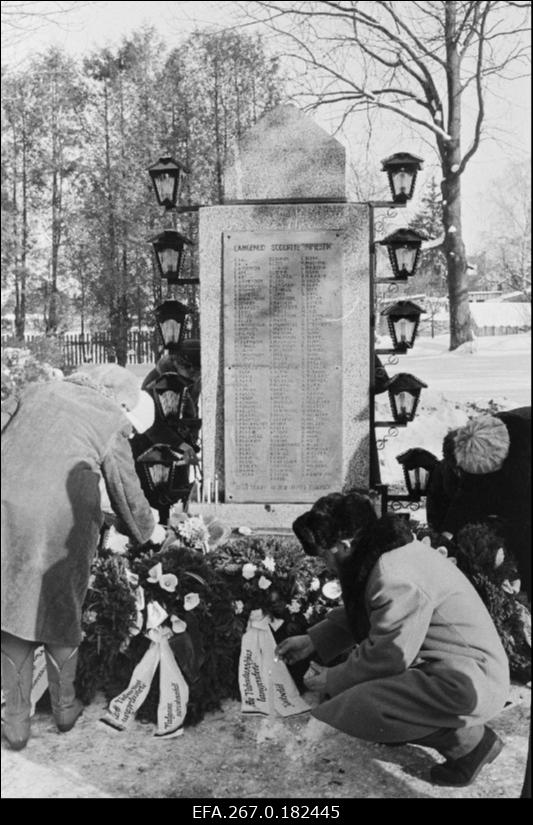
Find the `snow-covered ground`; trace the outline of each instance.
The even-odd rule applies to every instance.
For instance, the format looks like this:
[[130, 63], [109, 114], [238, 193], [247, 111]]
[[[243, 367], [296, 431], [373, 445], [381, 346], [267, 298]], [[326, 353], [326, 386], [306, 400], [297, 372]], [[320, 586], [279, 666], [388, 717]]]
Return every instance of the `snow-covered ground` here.
[[[413, 350], [405, 356], [400, 356], [398, 365], [386, 368], [390, 377], [400, 372], [411, 373], [429, 385], [423, 391], [415, 420], [405, 428], [399, 429], [397, 437], [389, 438], [380, 454], [382, 481], [393, 485], [402, 482], [402, 470], [395, 457], [411, 447], [423, 447], [441, 458], [443, 439], [447, 431], [465, 423], [468, 417], [475, 414], [475, 409], [468, 409], [468, 403], [486, 409], [491, 400], [498, 403], [500, 409], [510, 409], [531, 404], [531, 334], [526, 333], [514, 335], [478, 338], [472, 347], [466, 346], [453, 352], [448, 352], [449, 336], [443, 335], [432, 338], [422, 337], [416, 340]], [[391, 411], [386, 393], [376, 398], [376, 420], [392, 420]], [[387, 430], [380, 430], [378, 436], [386, 434]]]

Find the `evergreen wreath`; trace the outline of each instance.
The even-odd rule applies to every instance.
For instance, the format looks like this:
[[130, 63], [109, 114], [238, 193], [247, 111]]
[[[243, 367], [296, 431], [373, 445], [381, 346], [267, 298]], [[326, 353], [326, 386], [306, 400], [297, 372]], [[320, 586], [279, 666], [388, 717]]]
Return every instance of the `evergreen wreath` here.
[[[127, 686], [135, 667], [143, 657], [150, 644], [145, 632], [156, 626], [170, 628], [173, 632], [169, 644], [189, 687], [190, 694], [185, 725], [197, 724], [208, 711], [217, 710], [224, 699], [239, 697], [238, 670], [241, 642], [251, 610], [260, 610], [283, 623], [274, 632], [277, 641], [305, 630], [323, 618], [329, 609], [340, 603], [340, 588], [321, 560], [306, 557], [295, 539], [280, 537], [229, 537], [229, 531], [218, 523], [207, 524], [200, 518], [174, 512], [169, 519], [167, 538], [160, 549], [134, 555], [122, 539], [115, 542], [115, 551], [106, 548], [105, 540], [94, 563], [82, 619], [83, 640], [80, 646], [77, 685], [78, 696], [88, 704], [100, 689], [109, 700], [121, 693]], [[159, 696], [159, 680], [155, 679], [137, 717], [155, 723]], [[301, 690], [305, 662], [291, 667], [296, 683]]]
[[519, 589], [519, 579], [515, 561], [506, 549], [497, 521], [493, 520], [490, 524], [484, 523], [467, 525], [461, 529], [453, 541], [444, 540], [439, 534], [427, 527], [420, 527], [417, 532], [417, 539], [428, 538], [433, 547], [445, 546], [448, 554], [473, 585], [487, 608], [497, 630], [508, 658], [512, 678], [526, 684], [531, 678], [531, 613], [527, 595]]

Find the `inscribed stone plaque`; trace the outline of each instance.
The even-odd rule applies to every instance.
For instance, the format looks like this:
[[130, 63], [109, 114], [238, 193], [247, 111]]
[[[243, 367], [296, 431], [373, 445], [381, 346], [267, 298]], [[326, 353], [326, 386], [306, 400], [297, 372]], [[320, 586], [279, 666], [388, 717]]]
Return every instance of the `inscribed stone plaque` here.
[[342, 287], [343, 253], [341, 232], [317, 231], [230, 232], [224, 235], [225, 461], [226, 502], [314, 502], [320, 495], [342, 488], [342, 324]]

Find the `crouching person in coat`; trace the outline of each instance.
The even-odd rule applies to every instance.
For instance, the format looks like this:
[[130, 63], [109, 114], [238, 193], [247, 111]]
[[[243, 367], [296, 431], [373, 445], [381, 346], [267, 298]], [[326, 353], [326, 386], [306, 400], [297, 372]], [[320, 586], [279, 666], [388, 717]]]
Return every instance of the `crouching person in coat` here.
[[99, 483], [103, 476], [112, 507], [132, 540], [140, 545], [164, 539], [165, 531], [155, 523], [151, 509], [141, 490], [128, 440], [133, 430], [142, 431], [153, 424], [153, 401], [139, 390], [135, 376], [117, 365], [101, 365], [76, 374], [63, 381], [30, 385], [16, 402], [10, 401], [2, 429], [2, 619], [1, 650], [2, 684], [5, 700], [3, 732], [12, 748], [20, 751], [26, 744], [30, 734], [31, 690], [35, 647], [44, 643], [52, 711], [59, 731], [70, 731], [83, 709], [74, 688], [78, 646], [81, 640], [81, 614], [102, 524]]
[[407, 524], [396, 516], [377, 517], [367, 497], [356, 493], [327, 495], [294, 522], [293, 529], [307, 554], [321, 556], [338, 574], [342, 586], [344, 607], [331, 611], [326, 619], [308, 630], [306, 635], [289, 638], [278, 645], [277, 654], [289, 664], [317, 653], [326, 665], [343, 652], [350, 651], [344, 662], [321, 670], [307, 685], [326, 696], [326, 700], [313, 710], [313, 716], [355, 737], [373, 742], [393, 744], [414, 743], [436, 749], [446, 760], [431, 769], [431, 782], [442, 785], [465, 786], [473, 781], [483, 766], [496, 758], [504, 744], [486, 723], [502, 710], [510, 692], [508, 661], [492, 620], [474, 588], [452, 562], [427, 545], [414, 540]]

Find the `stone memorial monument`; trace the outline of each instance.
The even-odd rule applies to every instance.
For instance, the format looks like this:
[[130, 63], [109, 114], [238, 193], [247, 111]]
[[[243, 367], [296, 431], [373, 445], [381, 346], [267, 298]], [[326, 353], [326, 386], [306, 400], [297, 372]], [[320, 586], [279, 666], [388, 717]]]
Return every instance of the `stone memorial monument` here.
[[225, 203], [200, 210], [200, 267], [202, 374], [202, 394], [204, 502], [191, 504], [191, 513], [214, 512], [229, 524], [273, 531], [290, 528], [293, 520], [322, 494], [369, 485], [369, 380], [370, 358], [369, 218], [367, 205], [346, 203], [344, 147], [293, 106], [280, 106], [259, 121], [237, 147], [225, 177]]

